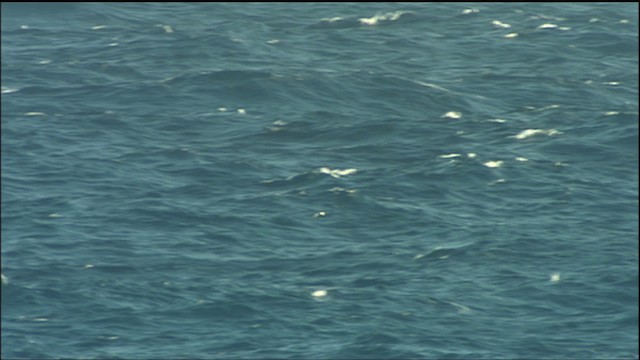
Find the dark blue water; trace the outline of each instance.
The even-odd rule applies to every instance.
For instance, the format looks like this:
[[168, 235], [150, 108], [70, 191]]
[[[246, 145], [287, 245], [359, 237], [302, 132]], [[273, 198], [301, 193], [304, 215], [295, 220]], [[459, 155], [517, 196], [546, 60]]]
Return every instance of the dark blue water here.
[[2, 275], [2, 358], [233, 359], [299, 358], [558, 359], [638, 359], [638, 5], [633, 3], [416, 3], [174, 4], [102, 3], [46, 4], [2, 3]]

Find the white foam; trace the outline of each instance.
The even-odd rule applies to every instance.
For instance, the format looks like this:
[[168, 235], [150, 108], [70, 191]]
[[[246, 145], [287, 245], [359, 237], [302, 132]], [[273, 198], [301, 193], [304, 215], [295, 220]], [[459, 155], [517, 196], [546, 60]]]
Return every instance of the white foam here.
[[5, 94], [16, 92], [20, 90], [18, 89], [6, 87], [3, 86], [1, 89], [1, 93], [4, 94]]
[[318, 211], [320, 212], [316, 212], [313, 216], [314, 217], [324, 217], [326, 216], [326, 212], [322, 211]]
[[548, 29], [557, 28], [558, 26], [558, 25], [550, 23], [546, 23], [537, 27], [537, 29]]
[[158, 24], [154, 26], [157, 27], [162, 28], [165, 32], [166, 33], [173, 33], [174, 31], [171, 26], [168, 25]]
[[502, 37], [507, 38], [514, 38], [520, 35], [517, 33], [510, 33], [505, 35]]
[[369, 25], [376, 25], [378, 22], [380, 18], [381, 17], [375, 16], [371, 18], [360, 18], [359, 20], [362, 24]]
[[517, 161], [524, 162], [528, 161], [528, 159], [523, 157], [516, 157], [515, 160]]
[[502, 28], [510, 28], [511, 26], [510, 24], [504, 23], [500, 21], [496, 20], [493, 20], [492, 23], [495, 26]]
[[354, 174], [357, 172], [357, 169], [353, 168], [341, 170], [337, 169], [332, 170], [332, 169], [325, 167], [323, 167], [319, 169], [320, 174], [321, 173], [328, 174], [333, 177], [335, 178], [339, 178], [343, 176]]
[[2, 274], [0, 274], [1, 280], [2, 285], [4, 285], [8, 284], [8, 280], [7, 277], [6, 277]]
[[553, 283], [559, 282], [561, 278], [560, 273], [556, 272], [551, 274], [550, 273], [550, 277], [549, 281]]
[[357, 190], [353, 189], [347, 189], [340, 187], [335, 187], [331, 189], [328, 191], [335, 193], [342, 193], [353, 194], [357, 192]]
[[106, 25], [97, 25], [99, 26], [94, 26], [90, 29], [93, 30], [98, 30], [103, 29], [107, 27]]
[[27, 116], [45, 116], [46, 114], [42, 112], [28, 112], [23, 115]]
[[511, 136], [517, 139], [524, 139], [537, 135], [543, 135], [552, 136], [560, 134], [562, 134], [563, 133], [555, 129], [527, 129], [522, 131], [514, 136]]
[[551, 109], [559, 108], [561, 106], [558, 104], [550, 104], [552, 105], [545, 106], [541, 108], [535, 110], [537, 111], [541, 111]]
[[458, 119], [462, 117], [462, 115], [460, 112], [450, 111], [440, 116], [444, 118]]
[[545, 132], [545, 130], [539, 129], [527, 129], [522, 131], [513, 137], [517, 138], [515, 139], [523, 139], [539, 134], [544, 134]]
[[484, 163], [483, 165], [487, 167], [493, 168], [497, 168], [502, 166], [503, 165], [503, 161], [499, 160], [497, 161], [489, 161]]
[[239, 109], [237, 109], [238, 114], [244, 114], [242, 115], [246, 114], [246, 110], [241, 108]]
[[409, 11], [395, 11], [397, 12], [392, 12], [380, 15], [380, 14], [374, 16], [370, 18], [360, 18], [359, 20], [361, 24], [370, 26], [377, 25], [381, 21], [395, 21], [399, 19], [403, 14], [410, 13]]
[[330, 18], [325, 18], [321, 19], [321, 21], [326, 22], [330, 22], [330, 23], [342, 20], [344, 18], [340, 17], [334, 17]]
[[475, 153], [467, 153], [467, 157], [469, 158], [473, 158], [477, 157], [477, 154]]
[[462, 12], [462, 14], [468, 15], [467, 14], [479, 13], [480, 11], [477, 9], [473, 9], [469, 8], [470, 9], [464, 9]]
[[448, 154], [440, 155], [437, 157], [445, 159], [449, 158], [453, 158], [462, 156], [461, 154], [451, 153], [453, 154]]
[[311, 296], [318, 298], [319, 297], [324, 297], [328, 295], [328, 291], [326, 290], [316, 290], [311, 293]]

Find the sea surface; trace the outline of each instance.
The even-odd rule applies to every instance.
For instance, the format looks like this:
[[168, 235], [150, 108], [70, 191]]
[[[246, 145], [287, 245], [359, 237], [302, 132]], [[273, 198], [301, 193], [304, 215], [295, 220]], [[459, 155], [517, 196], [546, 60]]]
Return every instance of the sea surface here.
[[2, 336], [3, 359], [638, 359], [638, 3], [2, 3]]

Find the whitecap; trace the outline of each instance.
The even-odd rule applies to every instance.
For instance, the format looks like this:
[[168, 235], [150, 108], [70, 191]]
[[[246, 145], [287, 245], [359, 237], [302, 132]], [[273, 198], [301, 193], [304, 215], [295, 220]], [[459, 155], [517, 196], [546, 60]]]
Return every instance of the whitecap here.
[[359, 20], [361, 24], [366, 25], [377, 25], [381, 21], [395, 21], [399, 19], [403, 15], [411, 12], [407, 11], [397, 11], [395, 12], [391, 12], [383, 14], [379, 14], [374, 16], [370, 18], [360, 18]]
[[492, 186], [498, 184], [507, 182], [506, 181], [506, 180], [502, 178], [501, 178], [499, 179], [498, 179], [494, 181], [488, 183], [489, 186]]
[[487, 167], [494, 168], [500, 167], [503, 165], [503, 161], [499, 160], [495, 161], [489, 161], [484, 163], [483, 165]]
[[453, 158], [463, 156], [460, 154], [453, 153], [451, 154], [446, 154], [440, 155], [437, 157], [445, 159], [449, 158]]
[[170, 25], [158, 24], [154, 26], [157, 27], [162, 28], [165, 32], [166, 33], [173, 33], [174, 31]]
[[19, 91], [19, 89], [6, 87], [2, 86], [4, 87], [1, 87], [1, 92], [2, 94], [6, 94], [15, 92]]
[[548, 29], [557, 28], [558, 26], [558, 25], [550, 23], [546, 23], [537, 27], [537, 29]]
[[517, 139], [524, 139], [537, 135], [543, 135], [552, 136], [560, 134], [562, 134], [563, 133], [555, 129], [527, 129], [522, 131], [514, 136], [511, 136]]
[[469, 8], [470, 9], [464, 9], [462, 12], [462, 14], [469, 14], [477, 13], [481, 12], [477, 9], [473, 9]]
[[320, 173], [328, 174], [333, 177], [335, 178], [339, 178], [343, 176], [354, 174], [358, 171], [354, 168], [339, 170], [341, 169], [335, 169], [333, 170], [327, 167], [323, 167], [319, 169], [318, 169]]
[[511, 26], [510, 24], [504, 23], [500, 21], [496, 20], [493, 20], [492, 23], [495, 26], [502, 28], [510, 28]]
[[324, 297], [328, 295], [328, 291], [327, 290], [319, 289], [321, 290], [316, 290], [311, 293], [311, 296], [316, 297]]
[[339, 17], [325, 18], [321, 19], [321, 21], [325, 22], [329, 22], [331, 23], [342, 20], [344, 18], [337, 16]]
[[347, 189], [340, 187], [334, 187], [329, 190], [329, 191], [333, 193], [340, 194], [338, 193], [354, 194], [358, 191], [354, 189]]
[[462, 117], [462, 114], [459, 112], [454, 111], [450, 111], [440, 116], [444, 118], [458, 119]]

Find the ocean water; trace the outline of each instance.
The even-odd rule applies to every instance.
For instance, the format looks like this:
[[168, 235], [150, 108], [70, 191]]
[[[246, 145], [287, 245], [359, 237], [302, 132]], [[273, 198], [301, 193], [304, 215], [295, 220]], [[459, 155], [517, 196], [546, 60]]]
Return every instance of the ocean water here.
[[2, 3], [2, 359], [382, 359], [638, 359], [638, 4], [632, 3], [71, 3]]

